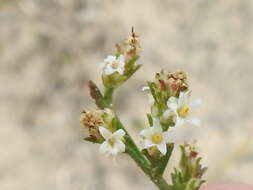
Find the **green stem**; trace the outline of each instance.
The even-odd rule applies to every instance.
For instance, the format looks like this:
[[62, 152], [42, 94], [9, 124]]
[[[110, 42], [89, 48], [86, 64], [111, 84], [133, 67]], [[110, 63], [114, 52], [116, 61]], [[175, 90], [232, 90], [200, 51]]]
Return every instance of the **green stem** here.
[[151, 174], [150, 175], [151, 168], [150, 164], [141, 153], [136, 146], [132, 140], [131, 138], [130, 140], [130, 136], [128, 136], [126, 142], [126, 147], [127, 147], [126, 151], [129, 155], [136, 163], [142, 170], [146, 175], [150, 176]]
[[113, 87], [108, 87], [110, 88], [106, 88], [104, 94], [104, 100], [106, 103], [108, 107], [112, 107], [111, 104], [112, 104], [112, 100], [114, 89]]
[[171, 190], [170, 186], [168, 184], [165, 179], [161, 176], [158, 178], [151, 179], [154, 184], [160, 189], [158, 190]]

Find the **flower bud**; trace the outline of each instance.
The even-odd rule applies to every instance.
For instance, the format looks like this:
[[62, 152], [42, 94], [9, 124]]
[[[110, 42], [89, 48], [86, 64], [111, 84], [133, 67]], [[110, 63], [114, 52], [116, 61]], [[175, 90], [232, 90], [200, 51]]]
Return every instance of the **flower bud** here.
[[192, 174], [191, 172], [191, 177], [196, 178], [201, 178], [204, 173], [206, 169], [207, 168], [202, 168], [201, 163], [200, 165], [201, 156], [200, 158], [196, 149], [196, 145], [194, 144], [185, 144], [180, 147], [181, 149], [182, 154], [181, 156], [180, 167], [183, 171], [184, 170], [187, 168], [191, 168]]
[[200, 163], [201, 159], [202, 158], [198, 156], [198, 153], [194, 144], [185, 144], [180, 146], [181, 152], [181, 157], [180, 161], [179, 166], [172, 175], [173, 186], [175, 187], [177, 186], [181, 186], [181, 189], [192, 190], [198, 190], [203, 183], [205, 182], [202, 178], [202, 177], [204, 173], [207, 169], [205, 166], [204, 169]]

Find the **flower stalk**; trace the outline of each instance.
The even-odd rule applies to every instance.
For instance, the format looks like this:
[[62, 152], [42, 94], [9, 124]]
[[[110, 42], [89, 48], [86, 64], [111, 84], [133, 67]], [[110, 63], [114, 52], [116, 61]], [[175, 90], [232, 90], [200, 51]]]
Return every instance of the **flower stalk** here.
[[186, 121], [199, 125], [199, 120], [188, 116], [192, 109], [191, 104], [188, 99], [190, 94], [186, 74], [180, 70], [174, 73], [167, 73], [163, 71], [156, 74], [155, 81], [148, 82], [148, 86], [142, 89], [148, 92], [149, 102], [151, 109], [151, 113], [146, 115], [150, 126], [139, 133], [143, 137], [142, 146], [142, 150], [139, 149], [113, 109], [113, 95], [116, 89], [130, 78], [142, 65], [135, 63], [139, 58], [139, 54], [141, 50], [139, 42], [139, 36], [132, 30], [130, 37], [122, 44], [117, 44], [115, 54], [107, 57], [101, 64], [102, 75], [102, 79], [104, 87], [104, 93], [102, 93], [94, 82], [89, 81], [88, 85], [90, 90], [91, 97], [97, 106], [98, 110], [92, 111], [83, 111], [80, 120], [82, 126], [89, 131], [89, 136], [83, 139], [95, 143], [100, 144], [99, 152], [109, 155], [116, 156], [117, 154], [124, 153], [128, 154], [156, 186], [160, 190], [198, 190], [203, 182], [202, 177], [206, 169], [201, 166], [200, 162], [201, 158], [198, 155], [197, 151], [189, 144], [181, 145], [181, 158], [178, 166], [171, 175], [172, 181], [171, 185], [167, 183], [163, 176], [164, 172], [173, 152], [175, 144], [172, 140], [174, 132]]

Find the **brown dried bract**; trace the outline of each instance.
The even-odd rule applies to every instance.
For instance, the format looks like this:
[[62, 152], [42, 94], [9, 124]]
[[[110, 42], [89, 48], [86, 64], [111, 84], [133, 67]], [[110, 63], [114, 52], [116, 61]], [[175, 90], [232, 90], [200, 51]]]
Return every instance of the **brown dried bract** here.
[[80, 121], [82, 126], [89, 129], [93, 128], [97, 128], [99, 126], [103, 124], [103, 122], [101, 118], [99, 117], [97, 113], [88, 112], [84, 111], [83, 110], [81, 114]]

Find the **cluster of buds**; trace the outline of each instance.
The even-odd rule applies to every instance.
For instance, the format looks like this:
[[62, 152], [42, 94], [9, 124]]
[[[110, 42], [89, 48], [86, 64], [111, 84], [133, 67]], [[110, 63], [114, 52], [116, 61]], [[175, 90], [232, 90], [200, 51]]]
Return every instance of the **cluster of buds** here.
[[[169, 150], [168, 147], [169, 143], [173, 143], [172, 139], [176, 139], [174, 136], [176, 131], [186, 122], [188, 122], [194, 125], [200, 125], [200, 121], [198, 119], [191, 116], [193, 112], [195, 106], [201, 103], [199, 99], [192, 101], [189, 100], [191, 92], [189, 90], [186, 74], [182, 71], [178, 71], [174, 73], [167, 73], [163, 71], [156, 74], [154, 82], [148, 82], [148, 86], [142, 90], [148, 91], [149, 101], [151, 108], [151, 114], [147, 114], [150, 126], [149, 128], [141, 131], [141, 135], [143, 138], [143, 148], [146, 149], [148, 154], [152, 157], [156, 158], [166, 154]], [[160, 151], [160, 155], [156, 153]]]
[[187, 190], [198, 190], [200, 187], [205, 181], [201, 179], [203, 175], [207, 169], [206, 167], [202, 167], [200, 163], [201, 159], [198, 154], [195, 144], [185, 144], [180, 146], [181, 152], [181, 157], [179, 165], [179, 167], [174, 169], [174, 173], [172, 173], [172, 190], [182, 189]]
[[90, 141], [96, 143], [101, 143], [105, 140], [104, 139], [100, 133], [99, 131], [99, 127], [104, 126], [110, 130], [110, 131], [114, 131], [115, 130], [113, 124], [114, 114], [111, 109], [107, 109], [103, 110], [99, 110], [87, 111], [83, 111], [81, 112], [80, 121], [81, 126], [88, 131], [89, 135], [88, 137], [85, 137], [85, 140]]
[[116, 50], [115, 55], [111, 55], [106, 58], [101, 64], [102, 73], [102, 77], [104, 85], [107, 88], [114, 88], [120, 85], [125, 81], [134, 73], [139, 69], [141, 65], [136, 63], [136, 62], [139, 58], [139, 54], [141, 51], [141, 49], [139, 41], [139, 36], [135, 33], [133, 27], [131, 33], [130, 37], [123, 43], [121, 44], [116, 44]]
[[168, 72], [170, 73], [165, 73], [164, 71], [160, 71], [162, 72], [156, 74], [156, 82], [160, 88], [161, 91], [165, 91], [167, 92], [169, 96], [179, 96], [180, 91], [184, 91], [188, 90], [188, 85], [186, 73], [180, 70], [174, 73]]
[[[190, 118], [188, 117], [192, 111], [190, 108], [192, 104], [189, 100], [190, 93], [186, 75], [183, 71], [177, 71], [174, 73], [166, 73], [162, 71], [156, 74], [155, 81], [153, 82], [148, 82], [148, 87], [143, 88], [148, 91], [149, 101], [151, 108], [151, 112], [152, 116], [157, 117], [161, 120], [161, 123], [165, 131], [171, 126], [182, 125], [184, 121], [189, 121], [194, 124], [198, 125], [199, 122], [194, 118]], [[193, 104], [197, 104], [201, 101], [197, 100]]]

